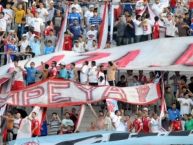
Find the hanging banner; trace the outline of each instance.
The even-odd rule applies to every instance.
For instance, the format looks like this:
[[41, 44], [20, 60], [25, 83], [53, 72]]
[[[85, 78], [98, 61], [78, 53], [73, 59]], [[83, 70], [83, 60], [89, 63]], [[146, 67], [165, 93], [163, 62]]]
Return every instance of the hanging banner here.
[[[37, 68], [41, 67], [41, 61], [44, 61], [44, 63], [51, 64], [52, 61], [56, 61], [58, 64], [62, 62], [67, 65], [73, 62], [76, 63], [76, 68], [81, 68], [83, 63], [86, 61], [96, 61], [97, 65], [103, 64], [104, 66], [108, 66], [107, 63], [108, 61], [112, 61], [117, 64], [118, 69], [122, 69], [129, 70], [127, 69], [136, 70], [149, 70], [156, 71], [154, 70], [169, 71], [193, 71], [193, 48], [192, 37], [182, 37], [178, 38], [167, 38], [159, 39], [128, 45], [106, 49], [102, 49], [90, 52], [84, 53], [79, 54], [72, 51], [64, 51], [47, 55], [36, 57], [31, 59], [31, 61], [35, 62]], [[6, 75], [7, 71], [10, 67], [10, 65], [6, 65], [1, 67], [0, 68], [0, 76]], [[19, 61], [19, 65], [23, 68], [27, 60]]]
[[70, 81], [66, 81], [58, 79], [50, 79], [43, 82], [37, 83], [28, 87], [25, 89], [18, 91], [10, 92], [5, 99], [0, 97], [0, 103], [5, 103], [16, 106], [30, 106], [53, 107], [59, 107], [77, 105], [91, 103], [96, 102], [107, 99], [113, 99], [133, 104], [144, 105], [151, 104], [157, 101], [161, 96], [160, 88], [158, 84], [152, 84], [152, 83], [144, 85], [133, 87], [123, 87], [123, 88], [111, 86], [99, 86], [97, 87], [93, 86], [83, 85]]

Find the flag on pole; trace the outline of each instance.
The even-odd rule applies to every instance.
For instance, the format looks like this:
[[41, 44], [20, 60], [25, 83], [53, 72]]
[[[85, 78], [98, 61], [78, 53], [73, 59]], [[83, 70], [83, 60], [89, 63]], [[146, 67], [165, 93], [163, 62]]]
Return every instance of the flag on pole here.
[[108, 36], [108, 3], [105, 3], [105, 6], [102, 8], [105, 9], [100, 11], [103, 11], [102, 22], [100, 26], [99, 32], [99, 36], [98, 47], [99, 49], [103, 49], [105, 48]]
[[31, 120], [28, 118], [31, 118], [32, 112], [36, 112], [37, 115], [36, 118], [40, 123], [41, 125], [42, 120], [42, 116], [46, 113], [44, 112], [43, 114], [43, 110], [40, 108], [41, 107], [35, 106], [29, 116], [28, 116], [21, 121], [20, 127], [18, 131], [17, 138], [17, 139], [26, 138], [30, 138], [32, 137], [31, 126]]
[[86, 108], [87, 107], [83, 104], [84, 105], [81, 105], [80, 113], [79, 114], [77, 123], [75, 127], [75, 131], [74, 132], [78, 131], [79, 128], [84, 115]]
[[118, 111], [118, 105], [116, 100], [112, 99], [106, 99], [107, 107], [107, 108], [110, 113], [114, 113], [117, 109]]

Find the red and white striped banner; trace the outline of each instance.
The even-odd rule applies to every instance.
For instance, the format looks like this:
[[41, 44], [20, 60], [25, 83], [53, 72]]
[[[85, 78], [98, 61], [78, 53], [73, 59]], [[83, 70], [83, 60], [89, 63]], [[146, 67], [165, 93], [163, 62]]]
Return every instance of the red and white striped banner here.
[[160, 88], [158, 84], [149, 84], [133, 87], [123, 87], [123, 88], [111, 86], [98, 86], [98, 87], [86, 85], [79, 84], [71, 81], [66, 81], [59, 79], [50, 79], [43, 82], [40, 82], [30, 86], [25, 89], [18, 91], [14, 91], [7, 95], [7, 96], [2, 103], [6, 103], [11, 105], [20, 106], [30, 106], [53, 107], [59, 107], [77, 105], [92, 103], [108, 99], [113, 99], [133, 104], [144, 105], [151, 104], [157, 101], [161, 97], [161, 93]]
[[103, 49], [105, 48], [108, 36], [108, 3], [107, 3], [103, 6], [105, 7], [101, 7], [105, 10], [101, 10], [103, 11], [102, 22], [100, 26], [99, 32], [99, 36], [98, 47], [99, 49]]

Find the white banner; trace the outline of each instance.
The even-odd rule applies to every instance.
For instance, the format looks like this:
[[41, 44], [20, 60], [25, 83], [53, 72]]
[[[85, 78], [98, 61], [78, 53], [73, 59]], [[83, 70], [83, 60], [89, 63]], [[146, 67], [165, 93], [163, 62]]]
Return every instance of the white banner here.
[[[104, 66], [107, 66], [107, 61], [111, 61], [115, 62], [119, 69], [125, 69], [150, 70], [179, 71], [193, 71], [193, 44], [192, 37], [181, 37], [179, 38], [165, 38], [154, 40], [117, 47], [101, 50], [94, 51], [80, 54], [78, 53], [66, 51], [41, 56], [33, 58], [31, 61], [35, 61], [36, 67], [41, 67], [41, 61], [50, 65], [51, 65], [52, 61], [55, 61], [59, 63], [63, 62], [67, 65], [75, 61], [77, 67], [81, 67], [84, 61], [96, 61], [97, 64], [104, 64]], [[0, 76], [7, 74], [7, 70], [10, 68], [9, 64], [4, 66], [0, 67]], [[27, 60], [19, 62], [19, 66], [23, 67]]]
[[[46, 81], [32, 85], [23, 90], [15, 92], [11, 92], [4, 100], [7, 104], [18, 106], [30, 106], [53, 107], [58, 107], [85, 104], [107, 99], [114, 99], [133, 104], [145, 105], [146, 104], [151, 104], [160, 99], [161, 95], [160, 89], [159, 85], [154, 84], [150, 84], [133, 87], [123, 87], [123, 88], [111, 86], [100, 86], [96, 87], [94, 86], [82, 85], [71, 81], [67, 81], [56, 79], [51, 79]], [[3, 98], [0, 103], [3, 103]]]

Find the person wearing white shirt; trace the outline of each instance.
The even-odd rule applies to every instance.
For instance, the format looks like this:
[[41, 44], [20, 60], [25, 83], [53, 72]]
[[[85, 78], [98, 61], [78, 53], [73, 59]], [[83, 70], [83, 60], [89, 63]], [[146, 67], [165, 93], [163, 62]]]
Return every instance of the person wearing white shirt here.
[[45, 24], [46, 21], [46, 17], [48, 16], [48, 12], [46, 8], [44, 8], [44, 4], [43, 3], [39, 3], [40, 8], [38, 9], [37, 10], [38, 14], [39, 12], [39, 19], [40, 17]]
[[85, 24], [88, 28], [89, 24], [89, 21], [92, 16], [93, 18], [94, 12], [93, 14], [94, 9], [94, 5], [90, 5], [89, 8], [90, 9], [86, 11], [84, 15], [84, 18]]
[[135, 42], [141, 42], [142, 41], [143, 31], [142, 23], [141, 19], [141, 15], [137, 15], [135, 20], [132, 22], [134, 22], [135, 30]]
[[112, 122], [114, 125], [116, 131], [126, 131], [127, 129], [127, 128], [124, 122], [122, 122], [122, 118], [121, 113], [119, 110], [116, 110], [115, 113], [111, 113], [110, 116], [112, 120]]
[[159, 123], [161, 123], [159, 118], [157, 114], [155, 113], [153, 113], [153, 115], [150, 121], [150, 128], [152, 133], [159, 133], [161, 130], [161, 124]]
[[80, 5], [78, 4], [78, 0], [74, 0], [74, 2], [70, 7], [70, 14], [72, 12], [72, 8], [75, 7], [76, 8], [76, 12], [80, 14], [82, 13], [82, 9]]
[[81, 53], [85, 52], [85, 50], [83, 46], [84, 45], [82, 45], [77, 41], [74, 42], [73, 51], [77, 53]]
[[107, 83], [106, 78], [104, 72], [104, 67], [105, 66], [101, 65], [99, 67], [98, 77], [97, 75], [98, 79], [98, 85], [100, 86], [104, 85], [108, 85], [108, 81]]
[[0, 32], [6, 32], [7, 24], [7, 23], [4, 17], [4, 13], [2, 12], [0, 12]]
[[93, 40], [97, 40], [97, 35], [98, 31], [95, 29], [95, 25], [91, 25], [90, 30], [86, 33], [87, 41], [87, 47], [92, 47], [93, 43]]
[[4, 8], [3, 11], [4, 12], [7, 22], [7, 30], [9, 31], [11, 29], [11, 25], [13, 17], [13, 10], [11, 8], [11, 3], [7, 3], [6, 6], [5, 10]]
[[24, 34], [23, 33], [21, 41], [19, 43], [20, 47], [20, 51], [21, 53], [25, 53], [26, 49], [26, 48], [29, 44], [29, 42], [27, 38], [27, 36], [28, 35]]
[[164, 6], [161, 2], [160, 4], [160, 0], [155, 0], [155, 2], [152, 6], [152, 9], [154, 13], [156, 16], [160, 16], [163, 11], [164, 7]]
[[189, 95], [193, 95], [189, 90], [185, 90], [187, 89], [185, 88], [182, 89], [186, 91], [186, 92], [182, 94], [181, 94], [179, 98], [177, 98], [177, 100], [180, 104], [180, 114], [182, 115], [186, 114], [190, 114], [191, 112], [191, 104], [193, 107], [193, 102], [191, 98], [189, 98]]
[[153, 24], [154, 25], [152, 21], [148, 18], [150, 18], [150, 16], [151, 15], [147, 14], [145, 19], [144, 19], [142, 24], [143, 30], [143, 41], [151, 40], [152, 28]]
[[91, 63], [91, 68], [90, 68], [88, 73], [89, 85], [96, 86], [98, 85], [98, 76], [97, 78], [98, 73], [97, 66], [96, 67], [96, 63], [97, 62], [93, 61]]
[[80, 83], [83, 84], [87, 84], [88, 80], [88, 74], [89, 70], [88, 61], [85, 61], [81, 69], [80, 70]]
[[35, 14], [35, 17], [32, 19], [31, 26], [34, 27], [34, 32], [36, 32], [39, 36], [41, 32], [41, 28], [45, 25], [44, 24], [41, 18], [39, 16], [37, 11]]
[[173, 17], [172, 14], [168, 13], [170, 14], [167, 14], [167, 18], [163, 18], [162, 20], [164, 23], [165, 28], [166, 26], [166, 37], [174, 37], [175, 36], [177, 31], [177, 27], [175, 26], [175, 22]]
[[92, 42], [92, 46], [89, 46], [87, 42], [86, 47], [85, 49], [88, 51], [93, 51], [97, 49], [98, 47], [96, 40], [93, 40]]

